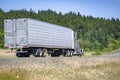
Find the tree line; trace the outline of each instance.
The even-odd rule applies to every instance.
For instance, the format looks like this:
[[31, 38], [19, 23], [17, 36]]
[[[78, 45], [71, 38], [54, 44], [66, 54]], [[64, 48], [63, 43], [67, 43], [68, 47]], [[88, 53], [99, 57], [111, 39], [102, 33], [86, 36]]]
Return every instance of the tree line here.
[[120, 48], [120, 20], [118, 18], [114, 18], [108, 19], [101, 17], [97, 17], [81, 15], [80, 12], [76, 13], [75, 13], [71, 11], [65, 14], [60, 13], [62, 12], [56, 13], [58, 12], [47, 9], [49, 10], [38, 10], [37, 14], [34, 10], [30, 9], [30, 10], [23, 9], [19, 10], [11, 10], [7, 12], [4, 12], [4, 10], [0, 9], [0, 48], [4, 48], [4, 19], [24, 18], [30, 18], [34, 19], [48, 22], [59, 25], [68, 27], [72, 29], [77, 32], [78, 36], [78, 41], [81, 47], [86, 51], [109, 51], [114, 50]]

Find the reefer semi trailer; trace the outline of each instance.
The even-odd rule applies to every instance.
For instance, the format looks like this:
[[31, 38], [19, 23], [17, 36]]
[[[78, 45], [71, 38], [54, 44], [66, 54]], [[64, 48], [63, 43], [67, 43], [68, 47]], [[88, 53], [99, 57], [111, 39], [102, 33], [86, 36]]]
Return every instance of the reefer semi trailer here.
[[5, 32], [4, 39], [4, 45], [6, 48], [10, 48], [12, 49], [17, 48], [16, 55], [16, 56], [21, 57], [29, 57], [31, 53], [32, 54], [37, 57], [41, 57], [46, 56], [47, 53], [52, 56], [58, 56], [62, 55], [67, 56], [72, 56], [73, 54], [77, 54], [81, 56], [82, 54], [82, 50], [81, 50], [77, 41], [77, 35], [72, 29], [57, 25], [41, 21], [35, 20], [28, 18], [21, 18], [19, 19], [8, 19], [4, 20], [4, 34]]

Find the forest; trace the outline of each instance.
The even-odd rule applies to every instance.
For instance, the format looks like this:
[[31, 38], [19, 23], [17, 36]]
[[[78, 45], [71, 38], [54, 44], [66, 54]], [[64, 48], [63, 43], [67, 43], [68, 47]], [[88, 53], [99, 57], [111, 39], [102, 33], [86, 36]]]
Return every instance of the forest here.
[[89, 16], [82, 15], [80, 12], [76, 13], [75, 13], [71, 11], [67, 13], [63, 14], [62, 12], [56, 13], [58, 12], [49, 9], [47, 10], [38, 10], [38, 12], [36, 12], [33, 10], [32, 9], [28, 10], [24, 9], [18, 10], [11, 10], [7, 12], [3, 11], [5, 10], [0, 9], [0, 48], [4, 48], [4, 19], [22, 18], [30, 18], [43, 21], [48, 22], [59, 25], [68, 27], [72, 29], [76, 32], [77, 32], [78, 36], [77, 35], [80, 46], [84, 51], [111, 51], [120, 48], [120, 19], [118, 18], [112, 18], [108, 19], [101, 17], [94, 17], [89, 15]]

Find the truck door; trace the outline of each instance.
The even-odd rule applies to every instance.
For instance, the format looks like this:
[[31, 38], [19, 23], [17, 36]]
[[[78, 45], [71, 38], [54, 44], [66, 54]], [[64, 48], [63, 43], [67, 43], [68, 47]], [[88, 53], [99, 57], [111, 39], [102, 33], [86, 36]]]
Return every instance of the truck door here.
[[15, 48], [16, 47], [15, 43], [16, 45], [15, 34], [15, 21], [12, 19], [8, 19], [10, 20], [5, 20], [4, 23], [4, 30], [5, 34], [4, 36], [5, 40], [4, 43], [5, 47], [11, 48]]
[[27, 20], [25, 19], [17, 19], [16, 22], [16, 47], [18, 48], [22, 48], [26, 47], [27, 43]]
[[4, 26], [5, 38], [5, 42], [4, 43], [5, 47], [12, 48], [24, 48], [22, 47], [26, 46], [27, 42], [27, 38], [26, 25], [26, 20], [20, 19], [19, 20], [15, 19], [8, 19], [10, 20], [5, 20], [4, 22]]

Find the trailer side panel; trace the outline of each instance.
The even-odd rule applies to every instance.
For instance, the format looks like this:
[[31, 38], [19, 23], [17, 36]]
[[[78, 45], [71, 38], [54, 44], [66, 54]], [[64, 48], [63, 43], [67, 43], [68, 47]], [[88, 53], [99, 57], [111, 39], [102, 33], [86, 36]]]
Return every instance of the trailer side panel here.
[[28, 20], [28, 43], [30, 47], [40, 47], [55, 48], [68, 48], [73, 49], [74, 47], [73, 43], [74, 43], [73, 35], [73, 31], [71, 29], [56, 25], [40, 21], [29, 19]]

